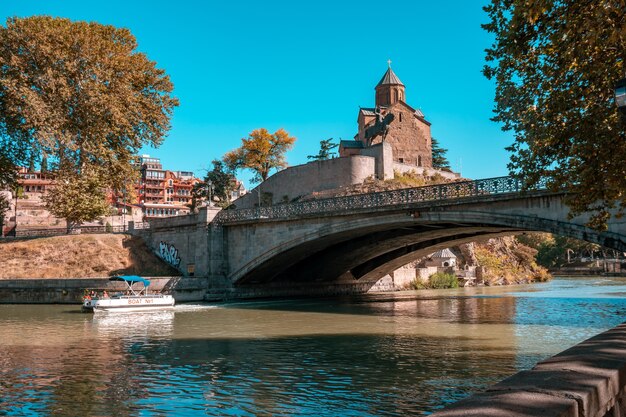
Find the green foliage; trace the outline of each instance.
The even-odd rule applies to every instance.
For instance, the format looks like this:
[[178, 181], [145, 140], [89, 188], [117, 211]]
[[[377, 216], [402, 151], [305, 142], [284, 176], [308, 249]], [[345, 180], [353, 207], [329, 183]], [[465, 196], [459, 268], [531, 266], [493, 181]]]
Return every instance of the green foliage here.
[[230, 204], [230, 194], [236, 183], [236, 177], [230, 172], [226, 172], [224, 162], [220, 160], [216, 159], [212, 161], [213, 168], [207, 174], [202, 182], [195, 184], [192, 190], [192, 205], [191, 209], [194, 211], [199, 201], [211, 199], [212, 200], [219, 199], [218, 206], [225, 207]]
[[429, 277], [429, 287], [435, 289], [458, 288], [458, 281], [457, 277], [453, 274], [442, 272], [437, 272]]
[[325, 160], [330, 159], [334, 156], [334, 152], [331, 151], [338, 146], [338, 144], [332, 143], [333, 137], [328, 139], [320, 141], [320, 149], [318, 155], [308, 155], [306, 158], [316, 160]]
[[[68, 19], [45, 16], [23, 18], [8, 18], [5, 27], [0, 27], [0, 182], [14, 181], [7, 172], [41, 159], [43, 169], [49, 164], [56, 169], [62, 169], [61, 178], [73, 178], [83, 172], [88, 172], [88, 180], [99, 187], [87, 186], [84, 181], [78, 186], [59, 186], [49, 204], [62, 201], [60, 191], [80, 187], [82, 192], [95, 192], [90, 195], [82, 194], [81, 198], [92, 202], [86, 205], [94, 208], [93, 203], [102, 197], [101, 187], [119, 191], [126, 189], [128, 195], [137, 174], [131, 163], [133, 156], [145, 145], [159, 146], [170, 127], [170, 118], [179, 101], [172, 96], [173, 86], [168, 76], [142, 53], [137, 51], [137, 42], [129, 30], [92, 22], [73, 22]], [[67, 204], [56, 212], [66, 212], [73, 218], [91, 218], [94, 210], [88, 209], [84, 215], [69, 214]]]
[[49, 211], [57, 217], [64, 218], [67, 222], [68, 232], [83, 222], [94, 220], [109, 213], [110, 205], [107, 200], [103, 182], [98, 175], [84, 169], [79, 175], [71, 171], [62, 171], [58, 173], [55, 187], [48, 191], [43, 198]]
[[285, 157], [285, 153], [292, 148], [295, 142], [296, 138], [290, 136], [284, 129], [280, 129], [272, 134], [265, 128], [261, 128], [255, 130], [250, 133], [248, 138], [243, 138], [241, 147], [229, 152], [224, 156], [223, 160], [229, 171], [234, 172], [239, 169], [243, 168], [252, 170], [255, 176], [252, 180], [255, 182], [265, 181], [268, 177], [271, 170], [285, 168], [287, 164]]
[[409, 283], [409, 288], [414, 290], [427, 289], [437, 289], [458, 288], [458, 281], [457, 277], [453, 274], [442, 272], [438, 272], [433, 274], [429, 277], [428, 281], [422, 281], [421, 279], [417, 278]]
[[495, 36], [494, 44], [487, 51], [487, 64], [483, 71], [486, 77], [496, 81], [496, 104], [494, 121], [502, 123], [503, 130], [515, 132], [515, 142], [507, 149], [513, 152], [509, 167], [512, 173], [523, 178], [527, 185], [533, 185], [545, 178], [552, 190], [565, 188], [571, 191], [566, 202], [570, 205], [570, 216], [591, 211], [590, 226], [600, 229], [606, 228], [606, 220], [610, 217], [609, 209], [626, 205], [626, 176], [623, 169], [626, 156], [626, 119], [621, 118], [614, 102], [614, 86], [626, 73], [624, 22], [626, 18], [626, 8], [623, 1], [581, 1], [531, 0], [522, 2], [506, 0], [493, 0], [485, 8], [490, 21], [482, 27]]
[[107, 233], [111, 233], [113, 230], [112, 226], [110, 222], [106, 222], [105, 226], [105, 230]]
[[432, 162], [433, 168], [444, 169], [450, 169], [450, 164], [446, 156], [448, 150], [440, 146], [439, 141], [432, 137], [431, 140], [432, 158]]

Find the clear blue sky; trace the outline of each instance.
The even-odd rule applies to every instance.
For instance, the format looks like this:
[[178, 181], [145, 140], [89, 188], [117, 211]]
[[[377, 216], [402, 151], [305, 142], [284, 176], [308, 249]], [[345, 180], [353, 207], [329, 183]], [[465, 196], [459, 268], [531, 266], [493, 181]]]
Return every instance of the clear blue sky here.
[[488, 0], [453, 0], [444, 2], [399, 0], [393, 2], [363, 1], [144, 1], [0, 0], [0, 14], [4, 23], [7, 17], [44, 14], [98, 22], [129, 28], [138, 40], [139, 48], [171, 76], [180, 105], [175, 112], [169, 136], [161, 147], [143, 151], [161, 158], [166, 168], [173, 170], [193, 170], [200, 176], [213, 159], [240, 145], [240, 139], [256, 128], [265, 127], [272, 131], [282, 127], [298, 139], [288, 158], [290, 165], [305, 163], [308, 155], [317, 153], [320, 139], [350, 139], [355, 135], [358, 106], [373, 106], [375, 86], [387, 68], [386, 60], [391, 59], [393, 69], [405, 85], [408, 105], [421, 109], [432, 125], [432, 133], [447, 150], [453, 169], [470, 178], [483, 178], [507, 174], [508, 155], [504, 148], [512, 142], [512, 137], [491, 120], [495, 85], [483, 77], [484, 49], [490, 46], [492, 38], [479, 27], [487, 19], [482, 7]]

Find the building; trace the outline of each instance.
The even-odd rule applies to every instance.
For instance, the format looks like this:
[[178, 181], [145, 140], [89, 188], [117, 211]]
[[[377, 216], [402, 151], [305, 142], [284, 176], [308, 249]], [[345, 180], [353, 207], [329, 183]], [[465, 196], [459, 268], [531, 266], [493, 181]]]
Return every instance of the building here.
[[450, 249], [446, 248], [435, 252], [429, 256], [425, 261], [425, 266], [428, 266], [442, 268], [447, 268], [451, 267], [456, 268], [457, 266], [457, 257]]
[[30, 197], [39, 197], [46, 193], [50, 188], [54, 187], [54, 176], [46, 172], [34, 171], [29, 171], [27, 168], [21, 167], [18, 172], [18, 183], [21, 188], [21, 192]]
[[171, 171], [163, 169], [160, 159], [145, 155], [141, 155], [138, 160], [137, 166], [141, 173], [139, 182], [135, 186], [137, 198], [137, 203], [142, 209], [145, 218], [175, 216], [189, 214], [192, 201], [192, 194], [193, 186], [201, 181], [194, 177], [193, 173], [188, 171]]
[[[431, 123], [426, 120], [424, 115], [421, 111], [410, 106], [406, 101], [406, 94], [404, 85], [393, 71], [389, 61], [389, 67], [375, 88], [375, 107], [364, 107], [360, 108], [357, 119], [358, 131], [353, 140], [344, 140], [340, 142], [339, 152], [341, 157], [363, 154], [363, 149], [369, 148], [384, 141], [391, 145], [394, 163], [403, 164], [410, 166], [432, 168]], [[377, 128], [384, 120], [386, 127], [383, 133], [373, 135]]]

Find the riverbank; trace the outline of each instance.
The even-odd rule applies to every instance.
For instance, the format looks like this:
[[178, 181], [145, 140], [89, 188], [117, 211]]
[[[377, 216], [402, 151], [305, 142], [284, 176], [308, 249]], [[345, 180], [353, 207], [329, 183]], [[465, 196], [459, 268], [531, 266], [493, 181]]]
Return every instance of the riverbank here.
[[0, 239], [0, 279], [36, 279], [83, 278], [95, 278], [114, 275], [171, 276], [179, 275], [178, 271], [170, 266], [152, 252], [141, 238], [125, 234], [90, 234], [86, 235], [72, 235], [38, 238]]
[[[0, 304], [81, 304], [86, 290], [94, 290], [98, 292], [107, 291], [112, 293], [125, 290], [125, 284], [121, 282], [113, 282], [105, 278], [66, 278], [62, 279], [0, 279]], [[157, 293], [163, 291], [172, 294], [177, 302], [198, 301], [204, 300], [207, 289], [207, 280], [202, 278], [183, 278], [176, 276], [172, 277], [147, 277], [150, 281], [149, 291]]]

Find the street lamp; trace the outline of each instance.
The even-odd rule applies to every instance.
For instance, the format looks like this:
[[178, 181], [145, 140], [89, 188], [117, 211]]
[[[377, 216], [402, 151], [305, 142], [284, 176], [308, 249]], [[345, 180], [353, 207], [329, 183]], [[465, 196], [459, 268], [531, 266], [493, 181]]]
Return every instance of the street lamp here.
[[626, 77], [616, 83], [614, 91], [615, 97], [615, 101], [618, 108], [622, 115], [626, 116]]
[[211, 207], [212, 201], [212, 192], [214, 191], [214, 187], [212, 181], [210, 180], [207, 181], [208, 197], [208, 207]]

